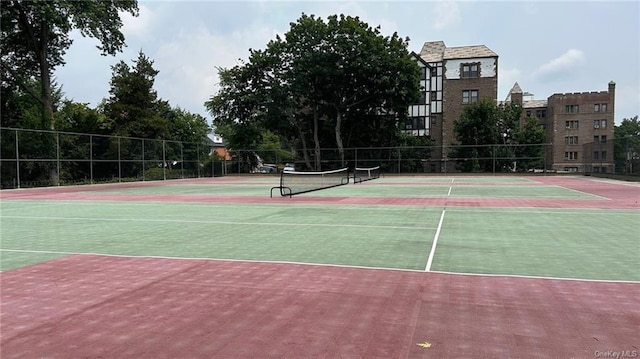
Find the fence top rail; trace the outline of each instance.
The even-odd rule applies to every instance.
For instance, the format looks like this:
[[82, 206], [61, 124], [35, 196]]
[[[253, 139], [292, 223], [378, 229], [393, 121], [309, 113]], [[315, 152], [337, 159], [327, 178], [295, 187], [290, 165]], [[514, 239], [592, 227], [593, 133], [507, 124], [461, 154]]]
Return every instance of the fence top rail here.
[[0, 126], [0, 131], [8, 130], [9, 131], [26, 132], [47, 133], [68, 135], [87, 136], [126, 139], [131, 140], [154, 141], [162, 141], [175, 143], [192, 144], [205, 144], [206, 146], [206, 141], [198, 142], [192, 142], [176, 140], [156, 139], [135, 137], [121, 136], [115, 135], [99, 134], [78, 132], [62, 131], [57, 130], [37, 129], [33, 129], [17, 128]]

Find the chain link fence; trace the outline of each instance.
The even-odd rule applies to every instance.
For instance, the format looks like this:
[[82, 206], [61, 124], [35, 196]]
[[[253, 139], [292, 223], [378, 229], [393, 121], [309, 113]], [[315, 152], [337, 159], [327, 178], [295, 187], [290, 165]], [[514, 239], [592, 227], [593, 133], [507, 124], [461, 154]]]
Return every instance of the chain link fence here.
[[[336, 148], [306, 149], [228, 150], [210, 141], [197, 143], [52, 131], [9, 128], [0, 127], [0, 183], [2, 189], [45, 186], [178, 179], [220, 176], [231, 174], [278, 173], [288, 164], [300, 171], [323, 171], [349, 167], [366, 168], [380, 166], [382, 173], [392, 174], [473, 172], [478, 173], [502, 173], [547, 172], [553, 167], [550, 162], [551, 144], [527, 145], [497, 144], [493, 145], [351, 148], [340, 150]], [[621, 139], [612, 144], [592, 143], [583, 145], [583, 166], [585, 174], [596, 171], [629, 175], [640, 175], [640, 149], [635, 141]], [[608, 167], [598, 164], [605, 161], [612, 162], [614, 157], [616, 164]], [[608, 160], [602, 159], [602, 151], [607, 152]]]
[[8, 128], [2, 127], [0, 131], [0, 178], [1, 188], [13, 188], [60, 185], [173, 179], [223, 175], [225, 159], [216, 154], [216, 147], [210, 143], [199, 143], [110, 136], [91, 134]]

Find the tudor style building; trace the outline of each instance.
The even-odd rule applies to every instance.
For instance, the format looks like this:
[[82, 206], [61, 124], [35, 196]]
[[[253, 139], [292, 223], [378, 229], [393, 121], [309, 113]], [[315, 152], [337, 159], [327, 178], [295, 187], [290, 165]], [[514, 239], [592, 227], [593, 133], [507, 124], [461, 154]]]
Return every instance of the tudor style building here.
[[[447, 161], [447, 151], [442, 149], [457, 142], [454, 131], [454, 121], [459, 118], [465, 105], [476, 102], [483, 97], [497, 101], [498, 81], [498, 55], [484, 45], [448, 47], [441, 41], [425, 42], [420, 54], [412, 53], [422, 70], [421, 81], [422, 92], [416, 103], [408, 107], [409, 118], [404, 125], [404, 131], [417, 136], [429, 136], [435, 143], [435, 150], [425, 166], [425, 172], [455, 172], [455, 163]], [[553, 94], [546, 100], [534, 100], [532, 94], [522, 92], [517, 82], [508, 95], [506, 101], [517, 101], [523, 105], [523, 119], [534, 116], [546, 130], [547, 142], [551, 144], [551, 149], [546, 152], [546, 169], [575, 172], [612, 172], [614, 167], [613, 156], [613, 138], [615, 83], [611, 82], [607, 91], [558, 94]]]

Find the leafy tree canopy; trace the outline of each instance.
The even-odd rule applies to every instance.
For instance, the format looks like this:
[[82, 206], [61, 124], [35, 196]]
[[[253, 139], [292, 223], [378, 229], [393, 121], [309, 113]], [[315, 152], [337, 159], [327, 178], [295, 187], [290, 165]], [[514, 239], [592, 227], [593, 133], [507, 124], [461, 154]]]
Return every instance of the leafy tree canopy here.
[[[537, 122], [536, 118], [527, 118], [521, 127], [520, 122], [522, 107], [516, 103], [496, 104], [493, 100], [483, 99], [476, 103], [465, 106], [461, 115], [454, 123], [456, 138], [461, 146], [456, 149], [454, 156], [460, 159], [459, 166], [462, 171], [487, 171], [487, 172], [533, 168], [543, 166], [544, 147], [540, 146], [546, 142], [546, 136], [544, 130]], [[517, 161], [522, 163], [517, 167]]]
[[[248, 63], [229, 69], [219, 69], [220, 91], [204, 104], [214, 118], [216, 127], [234, 149], [261, 139], [255, 134], [268, 130], [280, 137], [283, 144], [302, 149], [308, 167], [320, 169], [320, 147], [337, 147], [339, 151], [338, 161], [344, 161], [343, 150], [345, 146], [376, 146], [393, 145], [399, 134], [396, 124], [398, 119], [406, 116], [407, 107], [419, 94], [419, 69], [407, 50], [408, 39], [402, 39], [395, 33], [391, 36], [383, 37], [378, 28], [373, 28], [356, 17], [331, 15], [326, 20], [303, 14], [285, 35], [269, 42], [265, 50], [251, 50]], [[239, 139], [240, 133], [257, 137], [253, 139]], [[379, 136], [380, 131], [391, 132], [396, 136]], [[315, 164], [310, 161], [310, 153], [314, 154]], [[241, 126], [245, 129], [241, 131], [232, 129]]]
[[[2, 51], [1, 59], [3, 76], [3, 81], [18, 87], [36, 99], [42, 107], [43, 126], [54, 128], [54, 107], [51, 84], [51, 75], [55, 67], [64, 64], [64, 55], [72, 42], [68, 34], [74, 29], [78, 29], [82, 35], [96, 38], [101, 43], [98, 47], [102, 53], [112, 55], [121, 50], [124, 45], [124, 37], [120, 29], [123, 25], [119, 12], [128, 12], [135, 16], [139, 14], [136, 0], [101, 1], [97, 0], [66, 0], [46, 1], [24, 0], [8, 0], [3, 2], [0, 8], [1, 20], [1, 28], [0, 44]], [[29, 85], [34, 79], [38, 81], [40, 86], [39, 91]]]

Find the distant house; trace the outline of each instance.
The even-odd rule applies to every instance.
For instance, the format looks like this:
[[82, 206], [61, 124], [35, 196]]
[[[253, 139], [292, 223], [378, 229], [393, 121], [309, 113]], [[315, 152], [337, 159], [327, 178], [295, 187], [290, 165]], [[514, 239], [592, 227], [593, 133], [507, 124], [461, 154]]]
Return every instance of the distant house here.
[[209, 155], [213, 154], [214, 152], [221, 158], [225, 160], [231, 160], [232, 158], [227, 149], [226, 144], [221, 136], [212, 132], [212, 133], [207, 134], [206, 138], [206, 142], [210, 147]]

